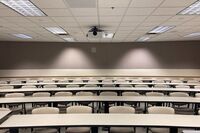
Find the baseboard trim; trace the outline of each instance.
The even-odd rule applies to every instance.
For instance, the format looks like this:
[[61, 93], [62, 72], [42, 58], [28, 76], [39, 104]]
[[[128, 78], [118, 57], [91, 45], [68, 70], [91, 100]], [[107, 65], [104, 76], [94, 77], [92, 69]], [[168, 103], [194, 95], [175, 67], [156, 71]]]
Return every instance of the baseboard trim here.
[[59, 76], [63, 77], [74, 76], [136, 76], [134, 77], [140, 76], [144, 76], [150, 77], [148, 76], [157, 77], [182, 77], [200, 77], [200, 69], [19, 69], [15, 70], [13, 69], [11, 70], [0, 70], [0, 77], [45, 77], [54, 76], [59, 77]]

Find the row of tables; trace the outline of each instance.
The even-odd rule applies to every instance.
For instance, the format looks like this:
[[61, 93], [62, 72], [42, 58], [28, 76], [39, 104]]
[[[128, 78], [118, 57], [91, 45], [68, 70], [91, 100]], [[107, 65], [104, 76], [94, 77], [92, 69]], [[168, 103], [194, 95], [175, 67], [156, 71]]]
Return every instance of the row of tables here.
[[200, 123], [199, 125], [200, 117], [200, 116], [188, 115], [174, 115], [152, 114], [45, 114], [47, 115], [41, 114], [37, 114], [39, 115], [14, 115], [10, 117], [10, 118], [0, 125], [0, 129], [3, 128], [20, 128], [20, 133], [31, 133], [31, 128], [52, 127], [56, 128], [60, 127], [60, 133], [65, 133], [65, 128], [68, 127], [92, 127], [92, 129], [93, 133], [98, 133], [98, 127], [103, 127], [101, 126], [108, 127], [159, 127], [157, 128], [162, 127], [170, 128], [170, 133], [178, 133], [178, 128], [200, 128]]
[[[73, 127], [86, 126], [92, 127], [93, 133], [97, 133], [98, 130], [97, 127], [105, 126], [110, 127], [110, 126], [119, 127], [117, 126], [127, 127], [131, 126], [136, 127], [166, 127], [170, 128], [170, 133], [177, 133], [177, 128], [200, 128], [199, 120], [200, 122], [200, 116], [188, 115], [169, 115], [147, 114], [50, 114], [46, 115], [14, 115], [10, 117], [0, 125], [0, 129], [8, 128], [12, 129], [13, 128], [20, 128], [19, 132], [26, 133], [31, 133], [31, 128], [38, 127], [59, 127], [61, 132], [61, 133], [65, 133], [65, 127]], [[196, 105], [200, 104], [200, 98], [188, 97], [169, 97], [165, 96], [161, 97], [139, 96], [138, 97], [124, 96], [86, 96], [88, 97], [82, 96], [71, 96], [67, 97], [31, 97], [9, 98], [0, 98], [0, 104], [7, 104], [12, 103], [23, 104], [24, 110], [26, 103], [38, 103], [42, 102], [49, 103], [72, 102], [100, 102], [104, 103], [107, 108], [110, 102], [140, 102], [149, 103], [153, 102], [164, 103], [192, 103]], [[5, 118], [11, 112], [0, 112], [0, 119]]]
[[67, 87], [62, 87], [60, 88], [27, 88], [9, 89], [0, 89], [0, 93], [17, 93], [34, 92], [51, 92], [68, 91], [91, 91], [95, 92], [104, 91], [116, 91], [120, 92], [127, 91], [140, 91], [147, 92], [151, 91], [164, 92], [191, 92], [196, 93], [200, 92], [200, 89], [188, 88], [166, 88], [144, 87], [73, 87], [65, 88]]
[[121, 84], [126, 85], [126, 84], [129, 85], [127, 84], [134, 85], [182, 85], [195, 86], [200, 85], [200, 81], [199, 83], [161, 83], [145, 82], [140, 83], [136, 82], [66, 82], [62, 83], [64, 82], [60, 83], [56, 82], [46, 83], [38, 82], [40, 83], [12, 83], [4, 84], [0, 84], [0, 86], [17, 86], [32, 85], [37, 85], [35, 86], [40, 85], [76, 85], [74, 84], [83, 85], [91, 84], [102, 85], [123, 85]]
[[[150, 103], [154, 102], [159, 103], [179, 103], [190, 104], [194, 104], [195, 110], [196, 113], [198, 109], [198, 104], [200, 104], [200, 98], [192, 97], [179, 97], [159, 96], [139, 96], [135, 97], [129, 96], [75, 96], [59, 97], [55, 97], [51, 96], [53, 97], [26, 97], [6, 98], [0, 98], [0, 103], [1, 105], [12, 104], [22, 104], [23, 111], [26, 112], [26, 104], [29, 103], [48, 103], [50, 107], [51, 106], [57, 107], [57, 104], [60, 103], [70, 103], [74, 102], [76, 103], [81, 102], [102, 103], [105, 105], [105, 109], [108, 109], [109, 108], [109, 104], [110, 102], [121, 103], [131, 102], [134, 103]], [[109, 112], [106, 110], [105, 110], [105, 112]]]

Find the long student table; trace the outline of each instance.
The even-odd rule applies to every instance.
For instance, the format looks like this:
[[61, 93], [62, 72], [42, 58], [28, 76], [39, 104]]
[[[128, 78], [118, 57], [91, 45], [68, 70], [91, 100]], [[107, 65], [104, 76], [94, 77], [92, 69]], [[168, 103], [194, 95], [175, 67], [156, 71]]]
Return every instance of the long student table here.
[[96, 91], [94, 92], [103, 91], [116, 91], [120, 92], [125, 91], [142, 91], [146, 92], [151, 91], [168, 92], [192, 92], [196, 93], [200, 92], [200, 89], [196, 89], [180, 88], [148, 88], [131, 87], [74, 87], [72, 88], [27, 88], [11, 89], [0, 89], [0, 93], [14, 93], [21, 92], [19, 93], [28, 92], [50, 92], [67, 91]]
[[104, 85], [104, 84], [109, 85], [116, 85], [123, 84], [138, 85], [186, 85], [193, 86], [200, 85], [200, 81], [199, 83], [155, 83], [149, 82], [151, 83], [147, 82], [139, 83], [134, 82], [136, 83], [132, 82], [116, 82], [110, 83], [104, 82], [106, 83], [102, 82], [71, 82], [61, 83], [54, 82], [50, 83], [24, 83], [8, 84], [0, 84], [0, 86], [17, 86], [32, 85], [39, 85], [37, 86], [42, 85], [72, 85], [76, 84], [83, 85], [91, 84]]
[[[97, 102], [104, 103], [105, 105], [105, 109], [109, 109], [108, 108], [109, 106], [109, 102], [123, 102], [121, 103], [128, 102], [133, 102], [150, 103], [154, 102], [159, 103], [180, 103], [195, 104], [195, 110], [197, 113], [197, 107], [196, 105], [200, 103], [200, 98], [188, 97], [177, 97], [159, 96], [155, 97], [151, 96], [139, 96], [135, 97], [129, 96], [69, 96], [67, 97], [27, 97], [9, 98], [0, 98], [0, 104], [22, 104], [23, 110], [26, 111], [26, 106], [25, 108], [26, 103], [53, 103], [53, 105], [56, 105], [56, 103], [65, 102]], [[106, 110], [105, 110], [105, 112], [109, 112]]]
[[40, 114], [36, 115], [14, 115], [10, 117], [10, 118], [0, 125], [0, 128], [26, 128], [19, 131], [21, 131], [27, 133], [31, 133], [31, 129], [29, 128], [54, 127], [60, 127], [61, 131], [61, 133], [65, 133], [65, 127], [93, 127], [93, 131], [96, 133], [98, 132], [97, 126], [98, 127], [104, 126], [109, 127], [120, 127], [118, 126], [125, 127], [163, 127], [170, 128], [170, 133], [177, 133], [177, 128], [200, 128], [200, 123], [199, 125], [200, 117], [200, 116], [190, 115], [176, 115], [156, 114], [44, 114]]
[[0, 124], [4, 121], [11, 112], [12, 111], [0, 111]]

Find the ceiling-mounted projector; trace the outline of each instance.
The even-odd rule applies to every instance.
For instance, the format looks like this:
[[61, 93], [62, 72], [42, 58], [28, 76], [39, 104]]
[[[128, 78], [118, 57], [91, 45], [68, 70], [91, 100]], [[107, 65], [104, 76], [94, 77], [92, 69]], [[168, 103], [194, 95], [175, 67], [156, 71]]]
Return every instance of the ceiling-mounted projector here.
[[89, 38], [94, 39], [98, 39], [103, 37], [103, 30], [100, 29], [95, 26], [91, 28], [88, 32], [86, 36]]

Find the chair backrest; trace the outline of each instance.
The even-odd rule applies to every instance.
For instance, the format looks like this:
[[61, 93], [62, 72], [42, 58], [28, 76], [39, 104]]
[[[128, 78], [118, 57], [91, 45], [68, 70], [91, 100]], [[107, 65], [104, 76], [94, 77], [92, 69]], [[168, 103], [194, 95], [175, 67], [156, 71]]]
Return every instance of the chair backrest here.
[[198, 80], [188, 80], [187, 83], [200, 83]]
[[141, 96], [140, 93], [136, 92], [124, 92], [123, 91], [122, 96]]
[[173, 108], [169, 107], [168, 107], [154, 106], [153, 107], [149, 107], [148, 109], [148, 113], [151, 114], [175, 114], [175, 110]]
[[93, 80], [88, 80], [88, 83], [98, 83], [100, 81], [96, 80], [92, 79]]
[[117, 96], [118, 95], [117, 92], [111, 91], [104, 91], [100, 93], [100, 96]]
[[148, 92], [147, 91], [146, 96], [164, 96], [164, 94], [160, 92]]
[[135, 87], [142, 88], [148, 88], [148, 85], [137, 85], [136, 83]]
[[75, 83], [80, 83], [78, 82], [82, 83], [84, 81], [81, 79], [76, 79], [72, 81]]
[[169, 96], [176, 97], [189, 97], [189, 94], [184, 92], [173, 92], [169, 94]]
[[86, 84], [88, 85], [84, 85], [84, 87], [99, 87], [95, 84]]
[[48, 92], [36, 92], [35, 94], [34, 92], [32, 96], [35, 97], [50, 97], [50, 93]]
[[119, 87], [134, 87], [132, 85], [128, 84], [120, 84]]
[[111, 106], [113, 107], [109, 107], [109, 113], [121, 113], [119, 114], [124, 113], [135, 113], [135, 109], [133, 107], [127, 106]]
[[71, 106], [67, 108], [66, 111], [68, 113], [92, 113], [92, 108], [88, 106]]
[[76, 84], [70, 84], [72, 85], [68, 85], [65, 87], [70, 88], [78, 88], [80, 86]]
[[115, 87], [115, 85], [113, 84], [104, 84], [101, 86], [106, 87]]
[[17, 97], [24, 97], [25, 96], [24, 93], [9, 93], [4, 95], [6, 96], [5, 97], [10, 98], [14, 97], [12, 98]]
[[34, 85], [24, 85], [26, 86], [22, 86], [22, 88], [38, 88]]
[[141, 80], [131, 80], [131, 82], [136, 83], [143, 83], [143, 81]]
[[117, 83], [128, 83], [128, 81], [123, 79], [118, 79], [114, 82]]
[[54, 83], [56, 81], [50, 80], [44, 80], [40, 82], [44, 83]]
[[179, 88], [184, 88], [189, 89], [191, 87], [187, 85], [177, 85], [174, 87]]
[[152, 83], [165, 83], [165, 81], [163, 80], [156, 80], [152, 81]]
[[57, 85], [53, 85], [52, 83], [52, 85], [50, 84], [48, 85], [44, 85], [44, 88], [57, 88]]
[[103, 81], [102, 79], [102, 83], [113, 83], [113, 80], [108, 79], [104, 79]]
[[9, 82], [1, 80], [0, 83], [1, 84], [7, 84]]
[[41, 108], [36, 108], [32, 110], [32, 114], [59, 114], [59, 109], [54, 107], [39, 107]]
[[156, 84], [155, 83], [154, 88], [168, 88], [168, 85], [160, 84]]
[[27, 80], [26, 83], [37, 83], [39, 81], [35, 80]]
[[81, 92], [77, 92], [76, 95], [77, 96], [91, 96], [95, 95], [91, 92], [85, 91], [79, 91]]
[[196, 93], [195, 96], [196, 97], [200, 98], [200, 93]]
[[10, 109], [8, 108], [2, 108], [1, 106], [0, 111], [10, 111]]
[[56, 92], [54, 96], [60, 97], [59, 96], [61, 97], [64, 96], [72, 96], [73, 95], [72, 92]]
[[69, 80], [59, 80], [58, 83], [69, 83]]
[[200, 85], [196, 85], [198, 86], [194, 86], [195, 89], [200, 89]]
[[14, 89], [14, 86], [1, 86], [0, 89]]
[[183, 81], [181, 80], [171, 80], [171, 83], [183, 83]]
[[20, 80], [14, 80], [9, 82], [11, 83], [9, 84], [21, 84], [23, 82]]

